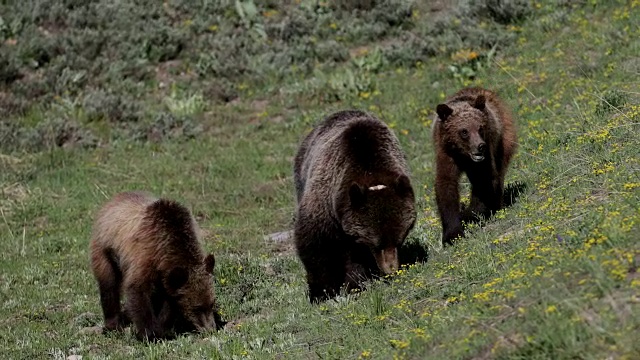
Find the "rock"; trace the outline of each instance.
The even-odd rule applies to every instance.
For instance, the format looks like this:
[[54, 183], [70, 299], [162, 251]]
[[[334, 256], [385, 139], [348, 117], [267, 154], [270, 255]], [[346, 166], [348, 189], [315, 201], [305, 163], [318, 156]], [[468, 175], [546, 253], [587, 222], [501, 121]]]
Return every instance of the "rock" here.
[[79, 334], [84, 335], [90, 335], [101, 334], [102, 332], [103, 331], [101, 326], [93, 326], [91, 327], [86, 327], [82, 328], [79, 332]]

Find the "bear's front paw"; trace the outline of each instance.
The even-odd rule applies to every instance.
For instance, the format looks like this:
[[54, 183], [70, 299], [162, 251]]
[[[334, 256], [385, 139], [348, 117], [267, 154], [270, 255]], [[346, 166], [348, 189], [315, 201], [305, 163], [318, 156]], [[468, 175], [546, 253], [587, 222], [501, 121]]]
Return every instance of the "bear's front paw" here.
[[124, 313], [120, 313], [115, 316], [105, 321], [104, 330], [107, 331], [123, 331], [130, 323], [129, 317]]
[[478, 222], [482, 219], [482, 215], [472, 209], [468, 208], [467, 208], [462, 211], [461, 216], [461, 220], [466, 223], [474, 223]]
[[464, 233], [462, 227], [457, 227], [447, 230], [443, 235], [443, 246], [453, 245], [453, 244], [455, 240], [464, 236]]

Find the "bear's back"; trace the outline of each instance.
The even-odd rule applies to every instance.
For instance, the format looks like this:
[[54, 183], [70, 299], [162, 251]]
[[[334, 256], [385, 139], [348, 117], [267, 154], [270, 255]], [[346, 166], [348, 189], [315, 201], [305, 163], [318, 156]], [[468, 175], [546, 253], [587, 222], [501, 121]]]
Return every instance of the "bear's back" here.
[[[361, 173], [375, 173], [380, 169], [387, 171], [391, 168], [406, 171], [407, 165], [397, 139], [388, 126], [378, 119], [364, 112], [355, 110], [348, 110], [335, 113], [326, 118], [312, 130], [302, 143], [296, 159], [294, 172], [299, 201], [305, 192], [310, 191], [322, 198], [327, 198], [329, 189], [340, 189], [345, 181], [356, 176]], [[317, 187], [323, 190], [312, 190]]]
[[159, 199], [145, 192], [125, 192], [117, 195], [101, 208], [96, 219], [93, 231], [93, 247], [108, 250], [116, 256], [121, 266], [128, 267], [143, 262], [153, 264], [157, 268], [162, 261], [183, 262], [198, 258], [202, 256], [196, 233], [196, 225], [188, 209], [174, 201]]
[[93, 229], [93, 242], [102, 247], [106, 247], [118, 249], [128, 242], [130, 237], [137, 232], [138, 232], [147, 207], [156, 200], [152, 195], [142, 192], [124, 192], [116, 195], [100, 209], [96, 218]]

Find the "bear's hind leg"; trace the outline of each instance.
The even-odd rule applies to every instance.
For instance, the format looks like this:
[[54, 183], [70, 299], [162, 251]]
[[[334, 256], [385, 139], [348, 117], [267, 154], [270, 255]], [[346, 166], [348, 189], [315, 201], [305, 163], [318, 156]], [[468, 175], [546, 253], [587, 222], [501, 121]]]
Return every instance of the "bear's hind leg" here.
[[120, 331], [127, 326], [129, 322], [127, 314], [121, 312], [120, 300], [121, 296], [122, 273], [118, 267], [111, 251], [96, 248], [92, 250], [91, 262], [94, 274], [97, 280], [99, 289], [101, 306], [103, 311], [104, 321], [104, 328], [108, 331], [116, 330]]
[[503, 180], [500, 176], [496, 176], [489, 181], [480, 181], [472, 182], [472, 189], [470, 203], [468, 207], [464, 209], [462, 216], [462, 220], [466, 222], [476, 222], [490, 217], [497, 211], [501, 209], [504, 190]]

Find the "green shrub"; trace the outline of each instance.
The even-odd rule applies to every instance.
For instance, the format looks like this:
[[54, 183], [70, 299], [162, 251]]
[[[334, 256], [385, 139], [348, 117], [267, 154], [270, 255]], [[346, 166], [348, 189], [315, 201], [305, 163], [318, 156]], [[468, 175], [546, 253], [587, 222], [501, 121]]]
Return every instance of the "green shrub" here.
[[531, 11], [531, 6], [530, 1], [526, 0], [483, 0], [472, 2], [471, 6], [473, 10], [478, 12], [481, 16], [487, 14], [492, 19], [501, 24], [508, 24], [517, 23], [523, 20]]
[[4, 52], [0, 51], [0, 83], [8, 85], [12, 83], [21, 77], [18, 67], [16, 65], [14, 60]]
[[186, 140], [193, 139], [204, 130], [191, 116], [177, 116], [168, 112], [160, 112], [149, 122], [144, 122], [122, 125], [114, 134], [114, 139], [124, 138], [125, 140], [147, 142], [161, 142], [168, 139], [175, 140]]
[[2, 151], [11, 152], [19, 151], [32, 153], [46, 150], [58, 147], [68, 148], [72, 147], [89, 148], [97, 146], [98, 140], [90, 130], [82, 127], [75, 121], [62, 117], [54, 117], [41, 122], [33, 127], [24, 127], [14, 122], [6, 121], [0, 122], [0, 148]]
[[616, 89], [605, 91], [600, 100], [597, 104], [595, 110], [595, 114], [598, 116], [602, 116], [616, 111], [620, 111], [620, 108], [626, 104], [627, 100], [627, 95], [624, 93]]
[[110, 122], [130, 122], [138, 120], [140, 110], [136, 104], [122, 96], [115, 94], [109, 93], [103, 90], [97, 90], [89, 93], [85, 96], [82, 104], [86, 117], [88, 121], [98, 121], [102, 120]]

